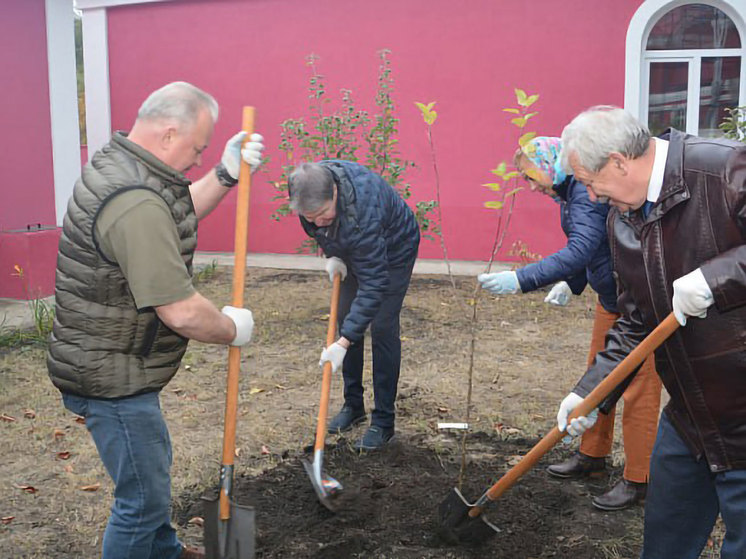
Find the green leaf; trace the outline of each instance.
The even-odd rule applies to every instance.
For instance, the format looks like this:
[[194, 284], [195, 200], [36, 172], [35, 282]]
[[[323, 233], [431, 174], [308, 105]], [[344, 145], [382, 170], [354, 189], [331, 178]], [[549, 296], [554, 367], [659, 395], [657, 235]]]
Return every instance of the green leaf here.
[[486, 184], [482, 184], [482, 186], [486, 187], [493, 191], [498, 191], [502, 188], [502, 184], [498, 183], [484, 183]]
[[511, 119], [511, 123], [520, 128], [524, 128], [526, 124], [526, 119], [523, 117], [519, 117], [517, 118]]
[[503, 176], [503, 178], [506, 182], [507, 181], [515, 177], [521, 176], [520, 175], [520, 173], [516, 171], [511, 171]]
[[435, 101], [428, 103], [427, 108], [428, 110], [432, 110], [434, 106], [436, 103], [436, 101]]
[[527, 105], [527, 96], [524, 90], [515, 87], [514, 92], [515, 90], [516, 99], [519, 105], [526, 107]]
[[424, 113], [429, 108], [423, 103], [419, 102], [415, 102], [415, 104], [420, 110], [420, 111]]
[[503, 177], [507, 169], [507, 165], [504, 161], [499, 163], [497, 167], [491, 171], [494, 174], [500, 177]]
[[509, 198], [507, 197], [513, 196], [518, 192], [524, 189], [522, 188], [524, 187], [519, 187], [512, 190], [504, 195], [504, 198]]
[[430, 125], [434, 124], [437, 118], [437, 112], [435, 111], [429, 111], [424, 115], [424, 119], [427, 124]]
[[529, 142], [536, 136], [536, 132], [529, 132], [524, 134], [518, 139], [519, 146], [523, 147], [525, 145]]
[[520, 114], [520, 112], [518, 109], [514, 108], [503, 108], [502, 110], [505, 112], [507, 112], [515, 114]]
[[504, 206], [504, 202], [500, 201], [489, 201], [484, 203], [484, 207], [491, 209], [499, 210], [500, 209]]
[[539, 94], [535, 94], [528, 97], [526, 101], [526, 107], [530, 106], [534, 103], [539, 99]]
[[527, 120], [540, 113], [536, 112], [533, 112], [525, 115], [524, 116]]

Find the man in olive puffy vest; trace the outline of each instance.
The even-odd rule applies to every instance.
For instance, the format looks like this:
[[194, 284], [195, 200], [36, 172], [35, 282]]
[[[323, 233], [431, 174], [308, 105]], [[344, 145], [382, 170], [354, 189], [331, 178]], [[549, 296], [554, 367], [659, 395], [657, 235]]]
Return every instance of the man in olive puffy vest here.
[[219, 109], [213, 97], [188, 83], [174, 82], [152, 93], [142, 105], [130, 134], [118, 133], [86, 164], [69, 202], [60, 241], [56, 277], [56, 316], [47, 360], [50, 379], [61, 392], [65, 407], [84, 418], [100, 456], [115, 485], [115, 499], [103, 540], [103, 559], [204, 558], [203, 551], [181, 545], [170, 522], [170, 484], [171, 446], [167, 427], [160, 410], [159, 393], [177, 371], [189, 339], [218, 344], [244, 345], [250, 340], [254, 322], [250, 310], [226, 306], [220, 311], [193, 288], [191, 275], [198, 220], [208, 215], [236, 183], [242, 156], [254, 169], [261, 163], [262, 137], [256, 134], [241, 148], [246, 133], [240, 132], [227, 142], [220, 164], [193, 184], [182, 174], [201, 162], [202, 153], [209, 144]]

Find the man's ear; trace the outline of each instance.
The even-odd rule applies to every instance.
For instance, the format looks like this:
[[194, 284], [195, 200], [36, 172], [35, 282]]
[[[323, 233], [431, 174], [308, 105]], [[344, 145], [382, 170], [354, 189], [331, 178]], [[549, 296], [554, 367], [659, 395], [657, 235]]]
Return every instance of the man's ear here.
[[618, 152], [612, 152], [609, 156], [609, 161], [615, 171], [623, 176], [627, 176], [629, 174], [628, 161], [625, 156]]
[[177, 136], [177, 132], [175, 127], [167, 127], [163, 132], [160, 137], [160, 146], [165, 152], [169, 149], [175, 140]]

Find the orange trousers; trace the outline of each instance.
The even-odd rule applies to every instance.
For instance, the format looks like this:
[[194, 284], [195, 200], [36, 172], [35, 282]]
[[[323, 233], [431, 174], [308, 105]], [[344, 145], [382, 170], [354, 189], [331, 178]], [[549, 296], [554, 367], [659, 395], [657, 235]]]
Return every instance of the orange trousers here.
[[[647, 482], [649, 473], [649, 465], [653, 447], [655, 441], [660, 410], [661, 382], [654, 365], [654, 356], [650, 355], [622, 396], [624, 403], [622, 418], [623, 438], [625, 457], [624, 479], [635, 482]], [[599, 413], [597, 423], [582, 436], [580, 448], [581, 453], [593, 457], [604, 457], [610, 454], [612, 448], [615, 414], [615, 408], [607, 415]], [[604, 349], [606, 333], [620, 315], [607, 311], [597, 302], [588, 362], [589, 367], [593, 361], [597, 352]]]

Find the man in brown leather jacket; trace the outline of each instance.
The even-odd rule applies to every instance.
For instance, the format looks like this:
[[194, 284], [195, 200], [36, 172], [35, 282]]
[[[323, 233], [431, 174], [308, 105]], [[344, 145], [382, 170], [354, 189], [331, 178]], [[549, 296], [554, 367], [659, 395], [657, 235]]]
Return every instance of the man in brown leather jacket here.
[[618, 281], [620, 318], [608, 333], [605, 348], [563, 402], [558, 413], [558, 427], [576, 437], [595, 422], [594, 414], [567, 422], [571, 410], [672, 310], [682, 326], [656, 353], [656, 368], [671, 398], [662, 415], [653, 452], [646, 505], [642, 559], [698, 559], [719, 512], [728, 528], [721, 552], [722, 559], [746, 558], [746, 146], [739, 143], [691, 136], [672, 129], [653, 139], [646, 127], [620, 108], [593, 107], [577, 116], [563, 131], [564, 159], [595, 200], [613, 205], [607, 221], [613, 262]]

